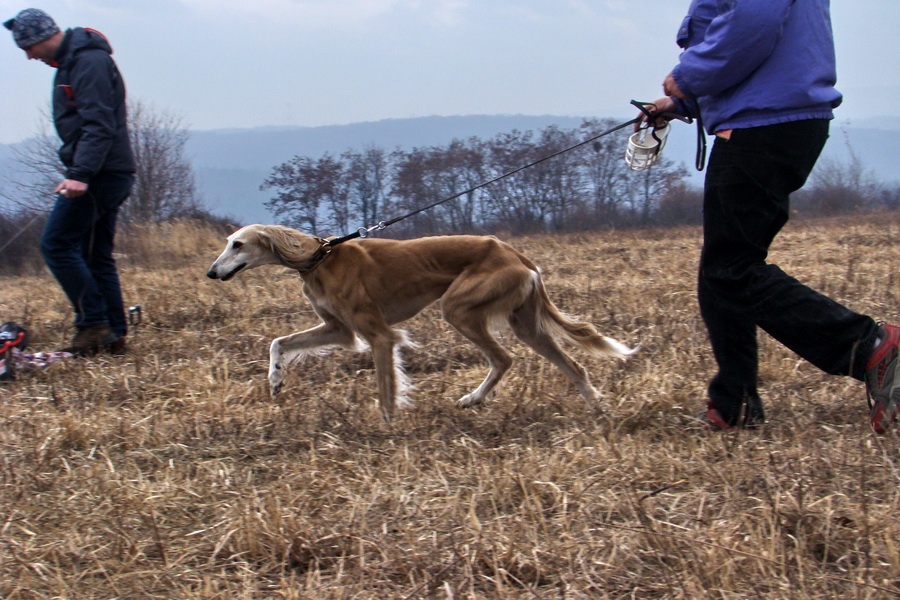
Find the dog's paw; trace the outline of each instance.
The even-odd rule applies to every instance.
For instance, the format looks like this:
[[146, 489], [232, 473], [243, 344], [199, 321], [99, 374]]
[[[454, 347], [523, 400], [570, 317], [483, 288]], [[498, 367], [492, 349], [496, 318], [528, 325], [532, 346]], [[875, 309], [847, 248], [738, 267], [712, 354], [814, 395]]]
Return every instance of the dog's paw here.
[[275, 373], [274, 376], [269, 376], [269, 382], [270, 394], [273, 398], [280, 393], [284, 386], [283, 378], [280, 373]]
[[284, 377], [279, 367], [275, 366], [270, 372], [268, 378], [269, 382], [270, 394], [273, 399], [282, 390]]
[[481, 395], [477, 395], [474, 393], [470, 393], [460, 398], [456, 401], [456, 405], [461, 408], [470, 408], [478, 406], [484, 403], [485, 398]]

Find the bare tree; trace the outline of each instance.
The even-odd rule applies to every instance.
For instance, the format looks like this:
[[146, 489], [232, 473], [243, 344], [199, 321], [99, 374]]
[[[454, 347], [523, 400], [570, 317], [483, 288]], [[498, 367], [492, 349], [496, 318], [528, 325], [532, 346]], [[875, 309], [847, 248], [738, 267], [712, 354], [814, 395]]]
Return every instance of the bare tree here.
[[390, 182], [391, 158], [384, 150], [373, 145], [368, 145], [362, 152], [348, 151], [343, 154], [341, 158], [346, 166], [345, 171], [346, 183], [350, 208], [355, 216], [361, 220], [361, 224], [366, 225], [374, 224], [383, 219], [383, 213], [387, 207]]
[[677, 166], [670, 160], [661, 156], [651, 168], [638, 172], [631, 172], [629, 177], [632, 202], [639, 221], [640, 225], [648, 225], [659, 208], [661, 200], [666, 197], [670, 189], [679, 187], [688, 175], [687, 170], [682, 166]]
[[[594, 152], [586, 154], [586, 176], [590, 207], [590, 226], [608, 226], [613, 224], [628, 196], [624, 191], [627, 186], [627, 170], [624, 166], [623, 155], [625, 146], [621, 137], [609, 135], [599, 139], [594, 144]], [[612, 120], [587, 120], [580, 126], [580, 131], [586, 139], [594, 136], [614, 125]]]
[[843, 163], [831, 158], [822, 158], [810, 176], [810, 184], [802, 195], [798, 199], [797, 208], [820, 215], [841, 214], [865, 207], [877, 195], [875, 182], [870, 178], [855, 153], [851, 153], [850, 163]]
[[[200, 205], [191, 165], [184, 153], [188, 133], [174, 116], [148, 109], [138, 103], [129, 106], [130, 128], [136, 160], [136, 182], [130, 199], [122, 207], [119, 218], [122, 223], [141, 221], [159, 222], [184, 217], [211, 217]], [[40, 233], [55, 199], [53, 190], [64, 177], [65, 170], [59, 159], [57, 151], [59, 141], [55, 134], [48, 133], [52, 121], [48, 112], [44, 112], [38, 134], [13, 147], [12, 172], [0, 189], [0, 245], [3, 260], [0, 264], [0, 271], [21, 271], [25, 266], [43, 264], [38, 255]]]
[[445, 187], [441, 198], [446, 198], [459, 194], [463, 194], [445, 206], [451, 230], [458, 232], [471, 232], [477, 230], [480, 220], [483, 216], [484, 208], [480, 200], [484, 194], [463, 190], [471, 190], [486, 180], [486, 170], [484, 162], [483, 144], [474, 136], [467, 141], [453, 140], [443, 152], [449, 173], [449, 176], [444, 183]]
[[124, 204], [120, 215], [125, 222], [161, 222], [193, 215], [201, 211], [201, 203], [197, 190], [192, 166], [184, 152], [190, 133], [182, 126], [180, 118], [170, 113], [151, 109], [139, 101], [129, 105], [129, 122], [131, 142], [136, 164], [136, 181], [129, 201]]
[[397, 153], [393, 192], [398, 197], [397, 210], [413, 211], [438, 203], [433, 208], [414, 217], [411, 222], [418, 231], [433, 232], [447, 231], [470, 232], [477, 229], [479, 213], [479, 195], [470, 190], [484, 180], [484, 157], [478, 140], [473, 138], [466, 142], [455, 138], [447, 147], [417, 148], [405, 153]]
[[889, 210], [895, 210], [900, 209], [900, 184], [888, 185], [886, 184], [881, 186], [878, 196], [880, 204]]
[[43, 264], [37, 250], [42, 229], [53, 201], [53, 191], [56, 185], [63, 177], [63, 169], [57, 154], [57, 138], [48, 133], [50, 119], [46, 112], [42, 115], [39, 134], [12, 147], [11, 153], [12, 171], [0, 184], [0, 247], [0, 273], [20, 274], [26, 271], [37, 271]]
[[352, 178], [348, 173], [348, 166], [339, 160], [327, 154], [317, 163], [317, 177], [324, 180], [324, 184], [319, 190], [326, 214], [331, 218], [327, 220], [327, 226], [333, 228], [334, 233], [345, 233], [355, 221], [355, 216], [352, 198], [351, 182]]
[[[550, 205], [548, 226], [555, 232], [573, 228], [573, 215], [577, 214], [584, 203], [586, 185], [582, 175], [585, 163], [584, 152], [579, 150], [558, 154], [535, 168], [542, 174], [538, 184], [548, 192]], [[573, 145], [577, 142], [575, 132], [562, 130], [552, 125], [541, 132], [541, 138], [536, 151], [541, 157], [554, 155]]]
[[682, 225], [686, 224], [697, 225], [702, 224], [702, 215], [703, 193], [702, 189], [688, 185], [685, 181], [681, 180], [667, 187], [659, 201], [654, 214], [655, 223], [662, 226]]
[[264, 204], [283, 224], [305, 230], [317, 236], [324, 211], [331, 211], [332, 219], [339, 223], [347, 220], [347, 187], [345, 183], [345, 167], [339, 160], [327, 153], [317, 160], [307, 157], [296, 156], [290, 160], [275, 167], [260, 187], [261, 190], [274, 189], [278, 194]]
[[55, 135], [49, 132], [51, 120], [49, 113], [43, 110], [36, 135], [12, 147], [13, 173], [7, 178], [0, 193], [6, 205], [6, 212], [11, 213], [28, 212], [47, 212], [52, 204], [54, 187], [64, 178], [64, 170], [57, 153], [59, 142]]
[[[506, 228], [515, 233], [522, 233], [542, 231], [546, 224], [546, 219], [552, 210], [553, 200], [545, 184], [547, 175], [546, 165], [542, 164], [522, 171], [498, 181], [485, 189], [485, 204], [494, 224]], [[488, 141], [485, 147], [485, 156], [494, 177], [511, 172], [542, 157], [540, 146], [535, 142], [533, 131], [513, 131], [507, 134], [501, 134]]]
[[[189, 134], [181, 125], [179, 118], [169, 113], [149, 109], [139, 102], [129, 104], [129, 124], [132, 146], [136, 163], [136, 181], [129, 200], [122, 207], [119, 218], [124, 222], [159, 222], [194, 215], [201, 211], [201, 205], [195, 182], [192, 165], [184, 153]], [[9, 205], [31, 212], [49, 210], [52, 203], [52, 191], [64, 176], [65, 170], [57, 154], [58, 139], [47, 132], [51, 119], [48, 113], [44, 113], [42, 129], [37, 135], [18, 145], [14, 150], [15, 178], [5, 186], [3, 195]]]

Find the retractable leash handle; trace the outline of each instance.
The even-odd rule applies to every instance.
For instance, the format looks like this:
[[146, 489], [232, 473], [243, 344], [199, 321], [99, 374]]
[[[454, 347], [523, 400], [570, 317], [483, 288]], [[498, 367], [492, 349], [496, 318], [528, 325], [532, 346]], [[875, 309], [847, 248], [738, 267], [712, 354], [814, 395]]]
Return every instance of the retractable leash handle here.
[[691, 124], [694, 120], [689, 116], [671, 112], [657, 112], [657, 108], [655, 104], [651, 102], [642, 102], [635, 100], [631, 100], [630, 104], [636, 107], [645, 116], [645, 120], [648, 124], [652, 120], [665, 119], [666, 122], [675, 119]]
[[[630, 136], [626, 150], [625, 161], [631, 170], [638, 171], [644, 170], [655, 164], [665, 145], [669, 131], [669, 123], [673, 120], [679, 120], [691, 125], [694, 121], [690, 116], [669, 112], [656, 112], [654, 103], [643, 103], [632, 99], [631, 104], [636, 107], [644, 114], [644, 118], [640, 120], [637, 131]], [[702, 126], [698, 119], [698, 147], [695, 165], [698, 171], [702, 171], [705, 160], [705, 138], [702, 132]], [[660, 119], [664, 120], [661, 124], [657, 125]]]
[[690, 117], [674, 113], [656, 111], [656, 105], [652, 103], [645, 103], [632, 100], [631, 104], [637, 108], [644, 116], [640, 121], [635, 132], [629, 137], [624, 160], [632, 171], [642, 171], [652, 166], [658, 159], [665, 145], [669, 131], [669, 120], [676, 119], [691, 123]]
[[625, 156], [625, 162], [632, 171], [643, 171], [656, 163], [665, 145], [669, 129], [668, 122], [662, 125], [642, 127], [628, 138]]

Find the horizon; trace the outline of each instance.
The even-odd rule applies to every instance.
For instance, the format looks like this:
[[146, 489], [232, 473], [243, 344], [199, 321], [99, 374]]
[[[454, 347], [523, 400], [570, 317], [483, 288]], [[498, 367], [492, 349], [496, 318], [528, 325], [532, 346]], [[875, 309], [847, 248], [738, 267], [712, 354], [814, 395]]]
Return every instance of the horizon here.
[[[426, 115], [411, 117], [387, 117], [360, 121], [318, 124], [314, 125], [288, 124], [263, 124], [246, 126], [201, 128], [184, 126], [184, 130], [190, 133], [275, 132], [350, 127], [373, 124], [434, 119], [476, 119], [511, 118], [536, 119], [620, 119], [624, 122], [632, 117], [625, 115], [598, 115], [588, 116], [584, 115], [501, 113], [492, 114], [482, 113], [445, 115]], [[842, 119], [838, 113], [832, 121], [833, 127], [847, 126], [865, 128], [874, 128], [891, 130], [900, 128], [900, 115], [873, 115], [855, 118]], [[14, 142], [0, 142], [0, 146], [14, 146], [39, 136], [35, 134]]]
[[[131, 99], [178, 116], [190, 132], [267, 127], [324, 127], [432, 116], [507, 115], [631, 115], [630, 99], [652, 100], [660, 95], [660, 83], [678, 59], [675, 34], [689, 3], [649, 0], [639, 12], [620, 0], [594, 4], [578, 0], [474, 3], [467, 0], [438, 0], [428, 3], [405, 0], [338, 0], [326, 3], [312, 0], [275, 0], [250, 5], [236, 0], [182, 0], [122, 5], [109, 0], [47, 0], [39, 4], [64, 28], [82, 25], [98, 29], [110, 38]], [[872, 108], [900, 94], [900, 74], [871, 57], [900, 55], [900, 43], [893, 26], [900, 17], [900, 4], [894, 0], [869, 0], [865, 11], [841, 2], [831, 6], [838, 63], [838, 87], [846, 99], [835, 115], [841, 121], [867, 118]], [[44, 65], [26, 60], [7, 35], [6, 48], [0, 46], [0, 98], [0, 142], [10, 144], [35, 136], [41, 111], [47, 112], [53, 72]], [[21, 0], [0, 0], [0, 18], [11, 18], [22, 8]]]

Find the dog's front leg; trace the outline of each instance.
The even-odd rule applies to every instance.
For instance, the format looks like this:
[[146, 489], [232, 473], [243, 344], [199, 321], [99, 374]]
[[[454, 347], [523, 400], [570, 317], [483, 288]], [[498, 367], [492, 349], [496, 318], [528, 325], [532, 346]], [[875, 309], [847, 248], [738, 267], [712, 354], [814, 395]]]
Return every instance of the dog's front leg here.
[[288, 336], [274, 339], [270, 345], [270, 355], [268, 375], [270, 394], [273, 398], [280, 392], [283, 386], [284, 376], [284, 369], [286, 366], [283, 353], [281, 349], [281, 345]]
[[323, 323], [313, 328], [297, 333], [277, 338], [270, 344], [270, 356], [268, 376], [271, 397], [276, 396], [282, 389], [285, 376], [285, 369], [293, 362], [324, 347], [333, 346], [354, 347], [356, 340], [355, 334], [339, 323]]

